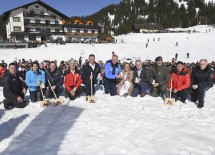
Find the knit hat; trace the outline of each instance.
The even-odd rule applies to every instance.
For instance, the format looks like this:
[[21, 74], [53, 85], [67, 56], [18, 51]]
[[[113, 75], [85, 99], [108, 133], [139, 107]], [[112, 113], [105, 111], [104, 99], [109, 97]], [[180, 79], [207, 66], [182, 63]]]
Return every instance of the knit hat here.
[[159, 57], [156, 57], [155, 61], [158, 61], [163, 60], [161, 56], [157, 56]]

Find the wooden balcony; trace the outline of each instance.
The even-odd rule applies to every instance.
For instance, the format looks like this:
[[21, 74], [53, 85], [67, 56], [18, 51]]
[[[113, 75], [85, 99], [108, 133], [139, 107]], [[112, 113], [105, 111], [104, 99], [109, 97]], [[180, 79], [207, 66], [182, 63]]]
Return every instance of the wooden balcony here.
[[41, 27], [62, 27], [62, 25], [58, 24], [53, 24], [39, 23], [30, 23], [24, 22], [24, 26], [28, 26], [28, 27], [32, 26]]
[[28, 17], [41, 18], [52, 19], [56, 19], [57, 17], [53, 15], [47, 15], [37, 14], [27, 13], [23, 13], [24, 17]]
[[98, 33], [85, 33], [71, 32], [66, 32], [65, 35], [70, 37], [71, 35], [71, 37], [74, 36], [96, 36], [94, 37], [98, 36]]

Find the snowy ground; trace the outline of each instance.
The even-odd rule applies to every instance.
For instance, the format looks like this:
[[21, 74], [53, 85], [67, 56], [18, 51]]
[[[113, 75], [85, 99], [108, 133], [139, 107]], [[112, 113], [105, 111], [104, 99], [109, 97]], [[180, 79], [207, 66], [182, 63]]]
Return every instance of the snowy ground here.
[[[206, 95], [205, 107], [202, 109], [197, 109], [195, 104], [188, 101], [184, 104], [178, 101], [175, 106], [170, 106], [164, 105], [161, 99], [148, 96], [141, 98], [140, 97], [134, 98], [129, 97], [125, 98], [117, 96], [111, 97], [104, 94], [101, 86], [96, 94], [98, 102], [95, 104], [86, 103], [84, 96], [74, 101], [70, 102], [66, 99], [64, 104], [56, 107], [52, 106], [42, 108], [36, 103], [31, 103], [24, 109], [14, 109], [10, 111], [4, 111], [2, 103], [0, 106], [0, 154], [5, 155], [72, 155], [215, 155], [215, 88], [210, 89]], [[61, 59], [78, 58], [83, 49], [86, 55], [93, 51], [99, 59], [105, 60], [110, 57], [113, 50], [121, 57], [139, 56], [146, 59], [154, 59], [158, 55], [162, 55], [166, 61], [174, 56], [175, 52], [179, 52], [179, 59], [186, 61], [196, 61], [203, 57], [211, 61], [215, 59], [214, 53], [215, 45], [214, 31], [209, 33], [187, 34], [132, 34], [119, 36], [117, 40], [123, 39], [124, 43], [105, 45], [94, 45], [96, 46], [75, 44], [62, 46], [51, 45], [47, 48], [43, 47], [34, 49], [0, 50], [1, 59], [12, 61], [15, 57], [22, 58], [22, 57], [42, 60], [47, 58], [61, 60]], [[150, 44], [148, 49], [144, 48], [144, 42], [149, 38]], [[160, 42], [152, 42], [153, 37], [161, 38]], [[192, 59], [185, 58], [188, 49]], [[0, 89], [0, 102], [3, 100], [2, 89]], [[174, 46], [176, 40], [179, 41], [179, 47]]]

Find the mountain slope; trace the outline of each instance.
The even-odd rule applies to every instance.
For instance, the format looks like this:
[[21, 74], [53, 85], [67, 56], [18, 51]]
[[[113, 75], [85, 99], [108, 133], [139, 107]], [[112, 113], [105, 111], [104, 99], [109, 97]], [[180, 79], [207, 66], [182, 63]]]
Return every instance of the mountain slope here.
[[137, 23], [149, 22], [150, 23], [156, 23], [161, 25], [165, 28], [181, 27], [185, 28], [191, 26], [199, 24], [215, 24], [215, 5], [212, 0], [181, 0], [179, 3], [179, 0], [123, 0], [118, 4], [110, 5], [91, 15], [84, 18], [91, 18], [96, 22], [103, 27], [102, 32], [106, 34], [111, 31], [115, 31], [116, 35], [130, 32], [132, 24]]

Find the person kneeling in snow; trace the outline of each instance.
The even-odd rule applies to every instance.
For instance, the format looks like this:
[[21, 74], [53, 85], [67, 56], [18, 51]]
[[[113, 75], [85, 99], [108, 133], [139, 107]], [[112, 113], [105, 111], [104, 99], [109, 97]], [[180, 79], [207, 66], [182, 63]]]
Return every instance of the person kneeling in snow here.
[[134, 85], [134, 89], [132, 95], [132, 97], [137, 97], [139, 93], [140, 95], [140, 97], [144, 97], [147, 93], [149, 90], [150, 92], [150, 87], [152, 86], [153, 78], [152, 73], [150, 69], [146, 67], [144, 67], [141, 60], [137, 60], [135, 63], [134, 77], [133, 79]]
[[119, 75], [121, 68], [120, 64], [118, 62], [118, 57], [117, 55], [113, 55], [112, 58], [112, 60], [107, 61], [105, 65], [104, 77], [104, 82], [105, 94], [109, 94], [109, 92], [111, 96], [112, 96], [116, 95], [117, 89], [116, 90], [117, 79], [121, 78], [121, 76]]
[[69, 97], [70, 99], [71, 100], [75, 100], [79, 95], [80, 97], [80, 95], [82, 91], [80, 86], [82, 83], [82, 81], [80, 71], [79, 72], [76, 68], [76, 62], [75, 60], [71, 60], [69, 66], [69, 70], [65, 72], [65, 74], [64, 85], [66, 89], [65, 90], [65, 95]]
[[4, 97], [7, 99], [3, 100], [4, 106], [5, 109], [8, 110], [12, 107], [20, 108], [24, 108], [26, 106], [24, 101], [24, 97], [26, 94], [26, 86], [19, 78], [17, 72], [16, 65], [13, 63], [12, 62], [9, 66], [9, 70], [7, 74], [3, 76], [3, 87], [4, 85], [3, 91]]
[[[52, 91], [54, 91], [57, 97], [58, 98], [62, 93], [64, 89], [63, 86], [64, 77], [61, 71], [57, 69], [57, 64], [54, 61], [50, 62], [49, 70], [48, 68], [46, 71], [46, 78], [49, 82], [48, 83], [48, 88], [50, 89], [48, 89], [46, 94], [48, 98], [50, 98], [54, 97], [54, 95]], [[51, 86], [50, 88], [49, 81], [51, 85]]]
[[119, 80], [121, 81], [118, 85], [117, 94], [121, 96], [127, 97], [127, 96], [132, 94], [133, 88], [133, 82], [132, 84], [133, 77], [134, 75], [132, 69], [131, 71], [131, 67], [129, 63], [124, 63], [123, 68], [123, 70], [121, 71]]
[[[184, 63], [180, 61], [176, 63], [176, 68], [174, 68], [171, 72], [170, 76], [170, 80], [168, 82], [168, 87], [172, 93], [172, 97], [175, 98], [176, 101], [179, 100], [184, 103], [188, 95], [188, 89], [190, 86], [190, 76], [187, 71], [186, 67], [184, 67]], [[172, 89], [171, 86], [171, 81], [172, 83]]]
[[210, 88], [213, 86], [213, 76], [214, 72], [207, 64], [207, 60], [205, 59], [201, 59], [198, 66], [195, 68], [194, 69], [191, 75], [191, 77], [192, 92], [191, 96], [192, 96], [191, 101], [196, 102], [198, 99], [198, 106], [196, 107], [200, 108], [204, 107], [204, 100], [205, 92]]
[[28, 71], [27, 70], [26, 77], [26, 84], [28, 87], [30, 92], [30, 96], [31, 102], [36, 102], [38, 101], [37, 97], [37, 93], [41, 94], [40, 95], [39, 96], [41, 102], [43, 99], [42, 93], [41, 93], [40, 86], [43, 88], [43, 92], [45, 88], [46, 79], [45, 81], [45, 72], [39, 69], [39, 63], [37, 62], [33, 62], [32, 65], [32, 69]]
[[153, 83], [153, 87], [152, 94], [150, 94], [154, 97], [158, 97], [161, 94], [164, 98], [165, 96], [165, 94], [167, 90], [167, 84], [170, 77], [169, 70], [169, 68], [163, 64], [163, 60], [161, 56], [160, 56], [155, 59], [155, 66], [154, 64], [151, 68], [153, 76], [154, 81]]

